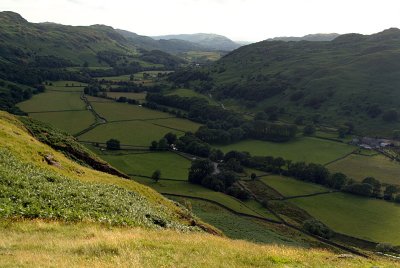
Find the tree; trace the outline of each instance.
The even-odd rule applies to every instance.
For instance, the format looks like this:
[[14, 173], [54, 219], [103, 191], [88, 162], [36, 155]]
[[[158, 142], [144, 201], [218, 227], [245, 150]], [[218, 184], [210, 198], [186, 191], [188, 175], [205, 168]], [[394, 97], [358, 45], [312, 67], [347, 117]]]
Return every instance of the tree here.
[[398, 120], [398, 112], [396, 110], [392, 109], [390, 110], [385, 112], [382, 116], [383, 120], [389, 122], [394, 122]]
[[372, 196], [373, 192], [373, 188], [372, 185], [365, 183], [355, 183], [345, 187], [344, 190], [345, 191], [355, 194], [364, 196], [368, 196], [368, 197]]
[[170, 144], [170, 145], [175, 143], [177, 139], [177, 138], [176, 134], [170, 132], [166, 134], [165, 134], [164, 138], [166, 139], [168, 144]]
[[166, 150], [168, 147], [168, 143], [166, 139], [164, 138], [162, 138], [158, 143], [158, 148], [162, 150]]
[[266, 113], [261, 111], [262, 112], [258, 112], [255, 116], [254, 119], [257, 120], [267, 120], [268, 116]]
[[307, 125], [306, 125], [303, 130], [303, 135], [306, 136], [310, 136], [314, 134], [315, 134], [316, 130], [315, 126], [311, 124]]
[[400, 130], [393, 130], [393, 139], [398, 140], [400, 140]]
[[342, 189], [346, 184], [348, 180], [347, 176], [345, 174], [341, 173], [333, 173], [328, 180], [328, 186], [338, 190]]
[[193, 161], [191, 166], [189, 170], [188, 178], [188, 182], [196, 184], [201, 184], [202, 180], [206, 177], [210, 175], [214, 172], [214, 165], [211, 161], [207, 160], [197, 160]]
[[152, 142], [149, 148], [150, 150], [154, 151], [158, 149], [158, 142], [156, 141], [152, 141]]
[[372, 185], [373, 189], [373, 196], [377, 197], [381, 195], [381, 182], [378, 180], [372, 177], [366, 177], [362, 182], [362, 183], [366, 183]]
[[107, 141], [106, 144], [107, 149], [112, 150], [119, 150], [120, 148], [120, 141], [116, 139], [111, 139]]
[[388, 200], [392, 200], [394, 199], [394, 195], [400, 191], [399, 187], [394, 185], [389, 185], [385, 188], [384, 195], [384, 199]]
[[251, 173], [250, 177], [253, 181], [254, 180], [257, 178], [257, 175], [254, 173]]
[[151, 179], [155, 181], [156, 184], [160, 179], [161, 177], [161, 171], [157, 169], [157, 170], [154, 171], [151, 177]]
[[345, 138], [347, 133], [348, 133], [348, 129], [347, 128], [342, 126], [342, 128], [341, 126], [338, 130], [338, 134], [339, 138]]
[[129, 80], [132, 81], [134, 80], [134, 76], [135, 75], [131, 74]]

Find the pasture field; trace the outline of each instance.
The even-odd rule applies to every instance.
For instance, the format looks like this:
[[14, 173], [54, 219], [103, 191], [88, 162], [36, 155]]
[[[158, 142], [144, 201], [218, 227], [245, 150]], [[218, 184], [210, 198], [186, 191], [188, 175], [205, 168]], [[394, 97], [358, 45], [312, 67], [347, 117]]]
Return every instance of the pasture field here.
[[147, 94], [142, 92], [143, 93], [125, 92], [106, 92], [107, 96], [113, 98], [117, 99], [120, 97], [124, 97], [137, 100], [140, 101], [144, 101], [146, 97]]
[[105, 79], [104, 80], [116, 82], [121, 81], [130, 81], [130, 76], [132, 75], [120, 75], [122, 76], [117, 76], [101, 77], [100, 77], [96, 79], [101, 80]]
[[80, 99], [80, 92], [65, 92], [47, 91], [37, 95], [35, 95], [30, 99], [26, 101], [22, 102], [17, 105], [20, 109], [28, 113], [35, 112], [57, 111], [70, 110], [85, 110], [86, 106], [84, 102]]
[[261, 216], [243, 203], [236, 199], [232, 197], [219, 192], [214, 191], [201, 186], [200, 185], [192, 184], [186, 181], [172, 181], [162, 180], [156, 183], [150, 179], [146, 178], [138, 177], [134, 177], [133, 180], [145, 185], [149, 186], [159, 192], [163, 194], [177, 194], [208, 199], [222, 204], [231, 209], [238, 212], [256, 216]]
[[331, 189], [329, 189], [317, 184], [305, 182], [291, 178], [281, 176], [277, 175], [272, 175], [260, 178], [260, 180], [269, 186], [273, 188], [285, 197], [313, 194], [318, 193], [327, 192]]
[[182, 132], [172, 130], [167, 128], [154, 125], [146, 121], [139, 121], [117, 122], [100, 125], [86, 133], [85, 133], [77, 138], [82, 141], [102, 142], [103, 143], [112, 138], [118, 139], [121, 143], [126, 145], [145, 146], [150, 146], [150, 143], [154, 140], [159, 141], [166, 133], [171, 132], [177, 134], [182, 134]]
[[232, 150], [242, 151], [246, 151], [255, 156], [267, 156], [282, 157], [285, 159], [295, 161], [302, 161], [312, 163], [325, 164], [336, 159], [344, 156], [350, 153], [356, 149], [356, 147], [342, 143], [326, 140], [310, 137], [302, 137], [293, 141], [282, 143], [277, 143], [265, 141], [253, 140], [246, 140], [234, 144], [219, 146], [214, 146], [226, 153]]
[[[193, 212], [204, 221], [211, 224], [219, 229], [228, 237], [234, 239], [242, 239], [258, 243], [262, 243], [284, 245], [300, 247], [309, 246], [305, 241], [297, 241], [286, 236], [283, 236], [276, 232], [277, 226], [260, 220], [239, 216], [215, 204], [205, 201], [193, 199], [172, 197], [171, 195], [170, 199], [177, 201], [182, 204], [186, 202], [190, 202]], [[279, 231], [294, 232], [287, 229], [283, 229]], [[302, 236], [296, 233], [296, 237], [300, 240]]]
[[156, 119], [165, 118], [169, 118], [173, 117], [172, 115], [158, 111], [149, 109], [135, 105], [124, 103], [111, 102], [103, 103], [92, 103], [93, 107], [96, 111], [98, 113], [109, 121], [131, 120]]
[[207, 60], [211, 61], [215, 61], [219, 60], [222, 56], [220, 52], [210, 52], [194, 51], [184, 52], [183, 54], [186, 60], [191, 61], [203, 61]]
[[169, 152], [127, 152], [121, 151], [114, 153], [101, 153], [96, 150], [96, 153], [113, 166], [127, 174], [134, 174], [138, 175], [151, 176], [154, 171], [158, 169], [161, 171], [161, 178], [175, 179], [187, 181], [188, 175], [188, 170], [191, 165], [190, 161], [176, 154]]
[[176, 130], [179, 130], [183, 132], [189, 132], [187, 131], [193, 132], [193, 133], [197, 131], [201, 125], [201, 124], [185, 119], [177, 118], [170, 118], [166, 119], [162, 119], [150, 120], [148, 122], [153, 124], [156, 125]]
[[343, 193], [332, 193], [330, 194], [291, 199], [288, 201], [294, 204], [305, 210], [313, 216], [321, 221], [334, 230], [341, 233], [360, 238], [376, 242], [385, 242], [400, 246], [400, 234], [399, 230], [400, 220], [400, 205], [386, 201], [369, 198], [359, 197], [354, 195]]
[[350, 177], [360, 181], [369, 176], [375, 177], [384, 183], [395, 184], [400, 185], [400, 163], [393, 161], [386, 157], [382, 155], [366, 156], [353, 154], [346, 157], [346, 158], [333, 163], [327, 166], [330, 171], [335, 172], [341, 172], [345, 174]]
[[214, 100], [207, 96], [190, 89], [180, 88], [181, 89], [176, 89], [172, 91], [168, 92], [167, 96], [168, 95], [177, 95], [183, 97], [195, 97], [204, 99], [208, 101], [210, 105], [211, 104], [218, 105], [218, 103]]
[[68, 112], [55, 112], [39, 113], [35, 113], [29, 114], [29, 116], [40, 121], [47, 123], [51, 125], [72, 135], [77, 133], [87, 128], [91, 125], [95, 123], [95, 118], [93, 114], [89, 111], [70, 111]]

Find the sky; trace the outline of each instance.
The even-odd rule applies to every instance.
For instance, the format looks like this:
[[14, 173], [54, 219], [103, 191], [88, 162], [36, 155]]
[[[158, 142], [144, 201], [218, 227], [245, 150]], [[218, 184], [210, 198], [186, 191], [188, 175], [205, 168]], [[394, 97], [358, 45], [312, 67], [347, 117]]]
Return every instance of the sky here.
[[17, 12], [30, 22], [52, 22], [71, 25], [82, 25], [103, 24], [149, 36], [186, 33], [214, 33], [224, 35], [236, 41], [258, 41], [279, 36], [301, 36], [312, 33], [356, 33], [369, 34], [378, 32], [391, 27], [400, 28], [400, 0], [0, 0], [0, 10]]

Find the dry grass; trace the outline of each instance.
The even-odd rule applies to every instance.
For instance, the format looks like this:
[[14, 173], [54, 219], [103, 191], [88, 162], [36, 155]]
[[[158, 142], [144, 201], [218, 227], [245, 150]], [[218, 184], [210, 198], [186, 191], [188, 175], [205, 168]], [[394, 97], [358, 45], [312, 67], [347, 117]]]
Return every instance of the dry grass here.
[[89, 224], [66, 224], [54, 222], [48, 223], [40, 221], [10, 222], [0, 221], [0, 266], [39, 267], [154, 267], [305, 267], [400, 267], [398, 263], [382, 259], [373, 260], [355, 257], [349, 258], [340, 258], [337, 254], [321, 249], [306, 249], [268, 245], [260, 245], [238, 240], [234, 240], [203, 234], [185, 234], [172, 231], [153, 231], [137, 228], [106, 228], [99, 225]]

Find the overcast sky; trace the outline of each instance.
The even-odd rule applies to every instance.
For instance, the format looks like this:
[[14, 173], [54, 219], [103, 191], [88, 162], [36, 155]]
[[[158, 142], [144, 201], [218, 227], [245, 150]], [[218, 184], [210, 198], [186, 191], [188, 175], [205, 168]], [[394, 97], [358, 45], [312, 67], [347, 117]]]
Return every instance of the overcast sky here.
[[0, 11], [8, 10], [20, 13], [23, 17], [32, 22], [43, 22], [47, 21], [72, 25], [81, 25], [104, 24], [138, 33], [144, 35], [158, 35], [184, 33], [215, 33], [224, 35], [234, 40], [258, 41], [277, 36], [301, 36], [311, 33], [347, 33], [354, 32], [366, 34], [375, 33], [391, 27], [400, 28], [400, 0], [0, 0]]

